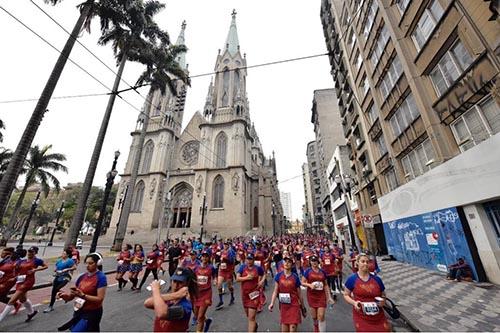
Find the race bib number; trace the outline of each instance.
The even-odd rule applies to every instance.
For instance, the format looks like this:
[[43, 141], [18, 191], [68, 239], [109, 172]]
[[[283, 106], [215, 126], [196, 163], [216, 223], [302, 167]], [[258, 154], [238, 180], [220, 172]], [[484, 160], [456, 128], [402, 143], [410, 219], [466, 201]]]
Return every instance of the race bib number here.
[[261, 261], [254, 261], [254, 265], [260, 267], [261, 267]]
[[363, 304], [362, 302], [363, 313], [366, 315], [377, 315], [379, 312], [379, 308], [376, 302], [365, 302]]
[[313, 286], [314, 288], [312, 289], [317, 290], [323, 290], [324, 286], [323, 287], [323, 282], [319, 281], [315, 281], [314, 283], [313, 281]]
[[124, 261], [125, 260], [119, 260], [118, 263], [119, 265], [123, 265]]
[[18, 275], [16, 279], [16, 283], [23, 283], [25, 281], [26, 277], [26, 275]]
[[260, 293], [257, 289], [256, 291], [254, 291], [248, 294], [248, 295], [251, 301], [252, 300], [253, 300], [259, 297]]
[[73, 305], [74, 311], [77, 311], [81, 309], [85, 303], [85, 300], [79, 297], [75, 297]]
[[197, 276], [197, 281], [199, 285], [206, 285], [208, 282], [208, 276]]
[[330, 259], [325, 259], [324, 263], [326, 264], [324, 265], [330, 265], [331, 263]]
[[279, 293], [279, 302], [283, 304], [290, 304], [291, 302], [291, 297], [289, 293]]
[[147, 262], [147, 264], [152, 264], [153, 263], [153, 259], [149, 259], [145, 262]]
[[221, 263], [220, 265], [220, 269], [224, 269], [223, 270], [227, 269], [227, 263]]

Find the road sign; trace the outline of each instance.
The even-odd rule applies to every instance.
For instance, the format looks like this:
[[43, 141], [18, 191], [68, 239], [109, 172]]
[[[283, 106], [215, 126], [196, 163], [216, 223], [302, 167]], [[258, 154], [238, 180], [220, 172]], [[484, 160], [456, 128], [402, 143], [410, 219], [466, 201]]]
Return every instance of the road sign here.
[[363, 221], [365, 228], [373, 228], [374, 226], [373, 220], [371, 215], [364, 215], [363, 217]]

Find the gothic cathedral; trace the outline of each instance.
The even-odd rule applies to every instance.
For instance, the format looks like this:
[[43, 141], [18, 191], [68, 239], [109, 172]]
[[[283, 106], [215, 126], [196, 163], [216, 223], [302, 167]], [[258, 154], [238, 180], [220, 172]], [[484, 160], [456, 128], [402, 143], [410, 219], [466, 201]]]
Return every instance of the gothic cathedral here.
[[[158, 90], [153, 94], [152, 103], [143, 106], [152, 108], [145, 143], [142, 152], [139, 174], [133, 193], [128, 193], [128, 183], [142, 122], [140, 117], [136, 129], [131, 134], [133, 138], [126, 166], [121, 179], [110, 225], [112, 233], [119, 220], [124, 196], [133, 195], [132, 208], [128, 223], [126, 239], [129, 238], [130, 231], [151, 233], [151, 230], [161, 227], [163, 235], [178, 236], [182, 234], [199, 236], [203, 227], [204, 238], [249, 235], [269, 235], [282, 233], [282, 210], [279, 195], [274, 154], [268, 158], [264, 156], [261, 143], [251, 120], [246, 90], [246, 55], [241, 55], [236, 26], [236, 14], [234, 10], [224, 50], [216, 56], [215, 75], [210, 84], [202, 115], [197, 111], [185, 128], [181, 129], [187, 87], [179, 83], [176, 97], [168, 92], [162, 96]], [[184, 45], [185, 22], [183, 23], [176, 45]], [[187, 71], [186, 59], [184, 54], [177, 59], [180, 65]]]

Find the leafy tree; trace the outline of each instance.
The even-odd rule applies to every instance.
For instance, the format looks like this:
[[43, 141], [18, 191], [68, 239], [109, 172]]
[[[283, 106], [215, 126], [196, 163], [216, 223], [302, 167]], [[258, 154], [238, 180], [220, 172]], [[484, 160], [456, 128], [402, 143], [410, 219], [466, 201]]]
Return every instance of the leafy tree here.
[[3, 135], [1, 131], [1, 130], [5, 129], [5, 125], [1, 119], [0, 120], [0, 142], [3, 142]]
[[0, 147], [0, 182], [5, 171], [6, 170], [11, 158], [12, 158], [13, 153], [8, 149], [2, 147], [1, 149]]
[[56, 172], [60, 171], [67, 172], [67, 167], [60, 163], [66, 160], [66, 157], [62, 154], [49, 152], [53, 145], [47, 145], [40, 149], [40, 146], [35, 146], [30, 149], [29, 156], [25, 163], [26, 173], [25, 183], [13, 211], [6, 229], [4, 231], [0, 240], [0, 246], [4, 246], [10, 238], [12, 234], [13, 228], [17, 221], [17, 217], [27, 191], [28, 187], [39, 182], [41, 190], [47, 198], [50, 191], [50, 184], [51, 182], [54, 186], [57, 193], [60, 189], [60, 185], [59, 180], [50, 172]]

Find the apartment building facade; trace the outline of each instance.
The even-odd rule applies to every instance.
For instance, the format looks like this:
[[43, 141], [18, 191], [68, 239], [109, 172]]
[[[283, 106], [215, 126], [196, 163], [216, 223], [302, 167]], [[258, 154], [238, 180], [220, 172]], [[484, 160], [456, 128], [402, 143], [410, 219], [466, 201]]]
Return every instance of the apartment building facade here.
[[[325, 40], [330, 56], [331, 71], [339, 101], [344, 134], [347, 139], [352, 173], [357, 176], [358, 184], [355, 195], [360, 207], [357, 218], [369, 216], [375, 224], [382, 222], [390, 253], [404, 260], [433, 269], [442, 270], [458, 256], [463, 256], [473, 265], [477, 279], [494, 279], [499, 276], [500, 245], [500, 187], [491, 188], [500, 174], [499, 165], [490, 161], [500, 147], [497, 143], [500, 129], [499, 86], [497, 79], [500, 67], [499, 58], [500, 30], [498, 19], [490, 21], [491, 13], [487, 2], [458, 0], [364, 0], [354, 1], [322, 0], [321, 12]], [[469, 170], [473, 165], [488, 171], [479, 175]], [[434, 182], [435, 186], [430, 193], [431, 188], [423, 185]], [[436, 200], [435, 193], [442, 193], [441, 200]], [[451, 181], [452, 177], [459, 177], [461, 182]], [[478, 187], [482, 180], [487, 186]], [[414, 225], [410, 231], [406, 225]], [[469, 185], [464, 192], [463, 184]]]

